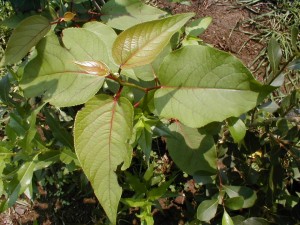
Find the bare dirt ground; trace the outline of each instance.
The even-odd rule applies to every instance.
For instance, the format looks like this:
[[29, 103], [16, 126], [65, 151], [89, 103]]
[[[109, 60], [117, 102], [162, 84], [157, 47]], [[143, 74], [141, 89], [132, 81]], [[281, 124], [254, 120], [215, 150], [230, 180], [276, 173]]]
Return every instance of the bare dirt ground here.
[[[253, 69], [252, 63], [259, 53], [265, 46], [252, 40], [249, 34], [256, 34], [255, 28], [245, 21], [254, 16], [251, 11], [238, 5], [235, 0], [193, 0], [191, 6], [182, 5], [178, 3], [171, 3], [166, 0], [150, 0], [151, 4], [173, 13], [173, 14], [187, 12], [196, 12], [195, 18], [199, 18], [209, 16], [213, 18], [213, 22], [200, 38], [205, 42], [215, 47], [225, 51], [230, 52], [243, 61], [248, 68]], [[67, 206], [61, 207], [60, 202], [55, 199], [47, 198], [47, 194], [42, 194], [42, 198], [38, 201], [31, 203], [28, 201], [21, 201], [4, 213], [0, 214], [0, 224], [7, 225], [25, 224], [29, 225], [36, 221], [42, 225], [59, 224], [96, 224], [92, 217], [96, 210], [101, 211], [99, 204], [93, 198], [89, 199], [78, 199], [77, 203]], [[161, 225], [184, 224], [185, 218], [188, 212], [183, 204], [185, 199], [178, 198], [166, 205], [164, 200], [160, 201], [163, 211], [154, 211], [155, 224]], [[194, 188], [193, 183], [190, 179], [187, 183], [190, 190], [186, 194], [186, 198], [193, 197], [194, 193]], [[129, 215], [125, 224], [138, 224], [137, 219], [133, 216], [135, 212], [133, 211], [132, 215]], [[262, 3], [257, 6], [257, 11], [262, 11], [266, 10], [266, 4]], [[259, 71], [254, 74], [258, 79], [262, 79], [263, 75], [263, 71]], [[62, 220], [57, 220], [58, 216]]]

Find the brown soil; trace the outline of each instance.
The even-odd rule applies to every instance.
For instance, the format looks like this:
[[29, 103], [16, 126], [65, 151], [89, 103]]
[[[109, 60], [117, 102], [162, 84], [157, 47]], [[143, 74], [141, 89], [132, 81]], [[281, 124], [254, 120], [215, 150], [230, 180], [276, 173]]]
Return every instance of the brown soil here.
[[[206, 43], [225, 51], [230, 52], [243, 61], [248, 68], [253, 69], [252, 65], [254, 60], [260, 52], [265, 46], [252, 40], [248, 33], [255, 34], [255, 29], [248, 24], [243, 22], [253, 16], [251, 12], [236, 5], [236, 1], [224, 0], [193, 0], [191, 6], [187, 6], [176, 3], [171, 3], [166, 0], [152, 0], [151, 3], [174, 14], [186, 12], [196, 12], [195, 18], [199, 18], [209, 16], [213, 18], [213, 22], [210, 26], [200, 38]], [[40, 200], [33, 203], [26, 201], [16, 203], [15, 206], [0, 215], [0, 224], [6, 225], [27, 224], [33, 224], [34, 221], [38, 221], [38, 224], [48, 225], [53, 224], [96, 224], [92, 217], [95, 215], [94, 210], [98, 211], [98, 215], [103, 213], [98, 204], [93, 198], [76, 200], [78, 202], [67, 206], [61, 207], [60, 203], [53, 199], [45, 198], [44, 200]], [[167, 199], [162, 199], [158, 202], [163, 210], [154, 210], [155, 224], [161, 225], [184, 224], [185, 218], [194, 216], [186, 214], [196, 209], [185, 200], [190, 197], [194, 197], [195, 192], [193, 182], [190, 180], [186, 182], [188, 189], [185, 193], [166, 204]], [[126, 223], [118, 223], [121, 224], [139, 224], [137, 218], [134, 216], [137, 212], [133, 210]], [[263, 75], [263, 71], [259, 71], [254, 74], [257, 78], [262, 79]], [[259, 6], [258, 10], [264, 10], [265, 5], [262, 2]], [[59, 217], [64, 220], [56, 219]], [[99, 216], [96, 221], [99, 221]]]

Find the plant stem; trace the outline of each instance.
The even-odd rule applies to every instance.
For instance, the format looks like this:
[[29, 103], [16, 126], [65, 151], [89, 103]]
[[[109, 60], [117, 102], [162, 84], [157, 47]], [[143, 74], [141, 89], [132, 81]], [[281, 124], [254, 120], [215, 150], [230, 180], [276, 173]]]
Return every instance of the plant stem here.
[[161, 86], [156, 86], [148, 88], [145, 88], [135, 84], [124, 81], [119, 77], [115, 76], [117, 75], [111, 74], [106, 77], [107, 78], [111, 79], [117, 82], [122, 86], [126, 86], [138, 89], [146, 93], [150, 92], [149, 91], [161, 88]]

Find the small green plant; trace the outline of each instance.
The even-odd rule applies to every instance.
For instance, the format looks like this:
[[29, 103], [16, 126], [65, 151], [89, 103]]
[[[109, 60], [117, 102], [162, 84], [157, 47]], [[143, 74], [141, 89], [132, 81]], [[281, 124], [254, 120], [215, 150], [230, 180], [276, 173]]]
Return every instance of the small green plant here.
[[[32, 196], [32, 179], [34, 172], [59, 162], [83, 171], [91, 185], [110, 222], [116, 225], [120, 202], [130, 207], [140, 207], [139, 215], [143, 224], [155, 224], [151, 212], [156, 201], [166, 194], [168, 188], [173, 181], [174, 175], [162, 182], [155, 182], [151, 155], [153, 139], [164, 137], [169, 154], [177, 167], [194, 178], [202, 193], [197, 200], [198, 206], [193, 219], [195, 224], [212, 221], [224, 224], [251, 224], [255, 222], [264, 224], [274, 220], [270, 212], [263, 214], [263, 209], [256, 213], [250, 210], [262, 201], [269, 207], [273, 204], [281, 204], [282, 198], [290, 208], [295, 207], [290, 201], [297, 201], [299, 197], [289, 195], [280, 180], [276, 179], [277, 171], [290, 175], [286, 180], [299, 179], [298, 175], [291, 175], [291, 171], [296, 172], [297, 158], [299, 127], [285, 117], [287, 109], [298, 105], [299, 90], [295, 90], [286, 103], [275, 110], [283, 110], [281, 118], [269, 123], [266, 117], [272, 117], [263, 103], [278, 86], [278, 79], [287, 67], [299, 68], [299, 50], [295, 43], [295, 53], [289, 64], [281, 66], [277, 41], [270, 42], [269, 55], [273, 77], [266, 86], [255, 80], [249, 70], [234, 56], [206, 45], [197, 36], [204, 31], [211, 21], [209, 17], [189, 22], [195, 14], [189, 13], [170, 16], [164, 12], [137, 1], [111, 0], [101, 6], [100, 21], [82, 22], [75, 13], [67, 10], [82, 6], [85, 1], [66, 3], [60, 16], [52, 20], [40, 15], [31, 16], [21, 21], [11, 36], [0, 64], [11, 71], [1, 79], [1, 101], [13, 109], [2, 116], [7, 120], [5, 128], [6, 139], [0, 146], [2, 162], [1, 193], [7, 196], [1, 203], [2, 211], [12, 206], [20, 194], [26, 193]], [[148, 167], [141, 177], [129, 171], [134, 151], [142, 151], [144, 159], [140, 158]], [[134, 192], [132, 196], [121, 199], [123, 188]], [[297, 43], [298, 31], [295, 27], [293, 42]], [[285, 138], [291, 141], [286, 147]], [[237, 215], [239, 211], [244, 212], [242, 216]], [[272, 196], [268, 200], [265, 195]], [[292, 163], [286, 166], [284, 162]], [[16, 69], [11, 66], [17, 64]]]

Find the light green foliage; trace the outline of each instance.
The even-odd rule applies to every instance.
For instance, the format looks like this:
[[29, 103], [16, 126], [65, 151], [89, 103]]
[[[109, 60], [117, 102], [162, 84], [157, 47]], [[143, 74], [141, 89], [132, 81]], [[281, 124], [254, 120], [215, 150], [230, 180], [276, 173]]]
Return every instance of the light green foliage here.
[[130, 27], [140, 23], [153, 20], [158, 19], [166, 15], [166, 12], [154, 7], [147, 5], [143, 3], [139, 0], [112, 0], [103, 6], [101, 13], [103, 14], [101, 17], [102, 20], [112, 27], [120, 30], [124, 30]]
[[213, 137], [209, 135], [202, 134], [196, 129], [187, 127], [177, 122], [170, 125], [171, 136], [167, 140], [167, 147], [173, 160], [178, 167], [185, 172], [191, 175], [203, 173], [206, 173], [212, 175], [216, 174], [217, 170], [217, 156], [216, 149], [214, 143]]
[[[284, 72], [287, 68], [299, 70], [299, 55], [297, 43], [298, 29], [292, 28], [292, 42], [295, 53], [285, 64], [281, 63], [282, 50], [276, 40], [272, 38], [267, 49], [273, 76], [268, 82], [271, 86], [262, 84], [255, 80], [250, 71], [236, 58], [230, 54], [207, 46], [198, 38], [212, 21], [210, 17], [201, 18], [188, 23], [195, 14], [190, 13], [168, 16], [163, 11], [136, 0], [111, 0], [99, 6], [94, 0], [59, 2], [60, 8], [56, 16], [54, 1], [50, 3], [49, 10], [55, 21], [51, 21], [41, 16], [29, 17], [18, 24], [10, 39], [2, 63], [10, 72], [0, 79], [0, 128], [4, 135], [0, 147], [0, 193], [7, 196], [1, 203], [1, 211], [13, 205], [19, 196], [24, 192], [33, 198], [36, 187], [32, 180], [35, 174], [38, 181], [42, 176], [42, 171], [56, 163], [65, 164], [65, 171], [83, 171], [81, 185], [86, 187], [89, 181], [95, 194], [106, 214], [108, 219], [105, 223], [118, 224], [118, 217], [131, 207], [140, 207], [137, 216], [143, 224], [154, 224], [153, 211], [162, 198], [173, 201], [180, 194], [187, 208], [193, 208], [187, 215], [196, 214], [191, 224], [206, 222], [225, 225], [268, 224], [267, 220], [257, 217], [263, 214], [280, 224], [281, 220], [274, 216], [279, 204], [293, 209], [299, 199], [300, 193], [286, 187], [299, 179], [299, 129], [292, 110], [299, 107], [299, 91], [295, 90], [278, 102], [278, 96], [266, 99], [270, 93], [285, 82]], [[89, 2], [101, 12], [101, 16], [96, 13], [83, 15]], [[187, 189], [196, 191], [193, 199], [183, 198]], [[96, 21], [84, 23], [84, 19], [101, 18], [104, 23]], [[69, 15], [66, 22], [55, 17]], [[23, 63], [13, 67], [7, 65], [19, 62], [23, 58]], [[122, 198], [122, 191], [126, 192], [126, 198]], [[255, 205], [259, 211], [252, 210]], [[164, 155], [159, 156], [161, 149]]]
[[129, 141], [131, 137], [133, 118], [133, 110], [132, 106], [128, 100], [124, 98], [116, 100], [109, 96], [103, 95], [98, 95], [86, 103], [85, 108], [77, 114], [75, 123], [74, 136], [76, 153], [83, 169], [86, 175], [90, 181], [94, 189], [95, 193], [111, 222], [115, 225], [118, 206], [122, 191], [122, 189], [118, 184], [116, 173], [117, 167], [122, 164], [122, 170], [126, 169], [130, 166], [132, 151]]
[[155, 94], [155, 105], [158, 115], [168, 118], [177, 118], [185, 125], [196, 128], [201, 127], [213, 121], [221, 121], [231, 116], [239, 116], [254, 107], [259, 102], [269, 93], [268, 88], [263, 86], [256, 81], [248, 70], [244, 67], [242, 63], [230, 54], [205, 46], [187, 46], [173, 52], [165, 59], [160, 68], [158, 75], [162, 87]]
[[113, 45], [113, 56], [117, 64], [119, 64], [121, 69], [131, 68], [140, 66], [145, 65], [151, 63], [155, 59], [168, 43], [173, 34], [179, 30], [194, 14], [189, 13], [187, 14], [182, 14], [173, 16], [165, 19], [147, 22], [145, 23], [136, 25], [122, 32], [117, 38]]
[[213, 218], [214, 218], [217, 211], [218, 203], [218, 199], [214, 199], [212, 200], [205, 200], [198, 206], [197, 211], [197, 219], [201, 220], [202, 221], [209, 221]]
[[[33, 97], [39, 95], [43, 95], [44, 101], [48, 101], [57, 106], [66, 106], [82, 104], [94, 95], [101, 87], [104, 81], [103, 77], [88, 74], [80, 69], [75, 63], [75, 61], [92, 60], [98, 60], [106, 62], [108, 59], [108, 55], [104, 43], [93, 33], [84, 29], [75, 29], [71, 28], [64, 32], [63, 42], [64, 40], [66, 48], [62, 47], [55, 35], [49, 35], [40, 42], [37, 47], [38, 56], [35, 58], [26, 66], [21, 84], [26, 97]], [[81, 41], [85, 38], [86, 40], [85, 45], [81, 45]]]
[[51, 26], [49, 21], [45, 17], [39, 16], [32, 16], [22, 21], [18, 26], [13, 32], [6, 47], [5, 54], [1, 61], [0, 65], [3, 66], [9, 64], [17, 63], [19, 61], [27, 54], [29, 50], [37, 44], [49, 31]]

